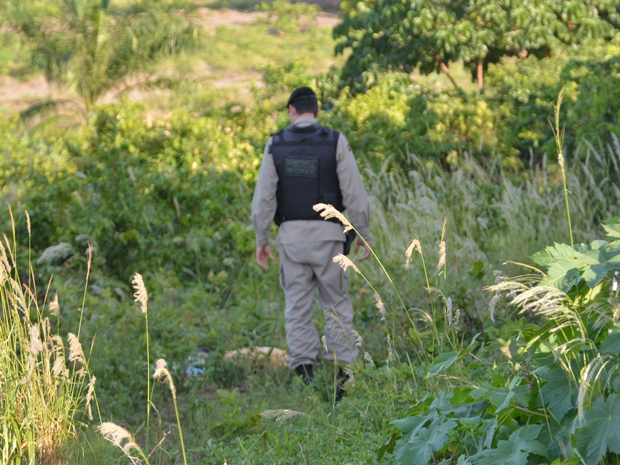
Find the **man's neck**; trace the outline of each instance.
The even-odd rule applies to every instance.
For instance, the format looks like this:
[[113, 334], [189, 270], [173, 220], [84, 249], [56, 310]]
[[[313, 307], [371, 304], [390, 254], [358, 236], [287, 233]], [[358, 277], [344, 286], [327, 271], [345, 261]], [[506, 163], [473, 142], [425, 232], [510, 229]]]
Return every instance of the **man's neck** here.
[[313, 113], [309, 112], [305, 113], [293, 115], [290, 116], [291, 123], [294, 124], [301, 118], [304, 118], [309, 119], [307, 118], [315, 119], [315, 115]]

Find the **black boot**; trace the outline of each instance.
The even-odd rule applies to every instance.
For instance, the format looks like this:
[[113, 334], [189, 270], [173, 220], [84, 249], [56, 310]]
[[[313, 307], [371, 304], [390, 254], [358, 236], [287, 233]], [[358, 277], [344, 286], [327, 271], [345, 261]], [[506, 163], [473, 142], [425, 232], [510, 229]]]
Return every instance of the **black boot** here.
[[297, 375], [301, 378], [304, 385], [308, 386], [312, 381], [314, 376], [313, 369], [314, 365], [310, 364], [303, 364], [297, 366], [294, 370]]
[[344, 395], [346, 395], [346, 390], [344, 389], [344, 385], [346, 381], [347, 377], [343, 371], [341, 367], [340, 369], [339, 367], [336, 382], [337, 382], [336, 391], [335, 402], [337, 403], [341, 401]]

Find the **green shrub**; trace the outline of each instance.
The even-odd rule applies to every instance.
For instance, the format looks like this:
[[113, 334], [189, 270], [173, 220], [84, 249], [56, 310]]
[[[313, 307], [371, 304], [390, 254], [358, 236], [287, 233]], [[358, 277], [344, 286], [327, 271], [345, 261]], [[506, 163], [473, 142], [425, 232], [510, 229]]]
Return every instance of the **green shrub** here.
[[312, 28], [315, 24], [317, 14], [321, 7], [316, 5], [302, 2], [294, 3], [289, 0], [276, 0], [268, 2], [263, 2], [257, 5], [257, 10], [267, 12], [267, 22], [278, 34], [283, 35], [286, 33], [305, 32]]

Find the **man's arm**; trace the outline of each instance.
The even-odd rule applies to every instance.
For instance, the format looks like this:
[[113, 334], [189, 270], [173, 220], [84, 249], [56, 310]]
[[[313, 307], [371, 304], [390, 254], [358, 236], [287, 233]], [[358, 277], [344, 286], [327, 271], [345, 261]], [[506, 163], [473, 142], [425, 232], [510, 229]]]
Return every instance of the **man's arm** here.
[[271, 139], [269, 139], [264, 151], [262, 164], [261, 165], [252, 203], [252, 220], [256, 235], [256, 258], [259, 265], [268, 270], [267, 257], [274, 259], [273, 254], [269, 246], [269, 229], [274, 217], [277, 206], [276, 195], [278, 177], [271, 152]]
[[341, 192], [343, 197], [343, 203], [346, 209], [349, 219], [366, 242], [359, 238], [354, 252], [357, 253], [362, 246], [365, 250], [361, 260], [364, 260], [369, 257], [371, 252], [368, 246], [370, 238], [370, 208], [367, 194], [362, 181], [359, 169], [349, 144], [345, 136], [340, 134], [338, 142], [336, 155], [337, 163], [337, 170]]

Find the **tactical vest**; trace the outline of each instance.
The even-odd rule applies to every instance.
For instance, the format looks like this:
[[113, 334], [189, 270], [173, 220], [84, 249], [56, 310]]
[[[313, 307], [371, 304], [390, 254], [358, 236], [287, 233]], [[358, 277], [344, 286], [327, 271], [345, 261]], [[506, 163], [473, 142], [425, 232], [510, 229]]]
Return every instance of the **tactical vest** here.
[[292, 125], [274, 135], [272, 139], [271, 151], [279, 179], [276, 192], [277, 208], [274, 220], [278, 226], [284, 221], [295, 220], [325, 220], [311, 207], [318, 203], [330, 204], [340, 211], [344, 211], [344, 207], [337, 174], [336, 150], [339, 136], [339, 132], [315, 123], [308, 127], [299, 128]]

